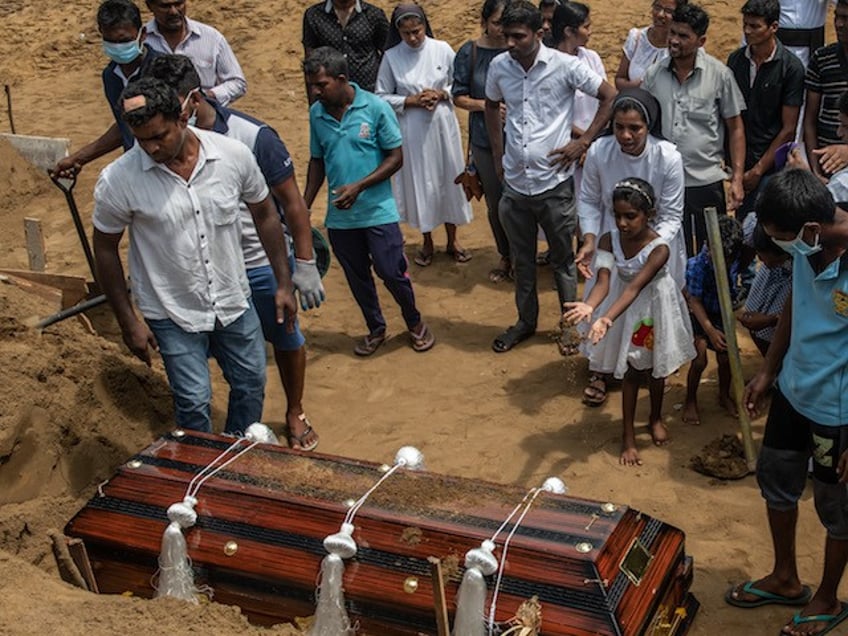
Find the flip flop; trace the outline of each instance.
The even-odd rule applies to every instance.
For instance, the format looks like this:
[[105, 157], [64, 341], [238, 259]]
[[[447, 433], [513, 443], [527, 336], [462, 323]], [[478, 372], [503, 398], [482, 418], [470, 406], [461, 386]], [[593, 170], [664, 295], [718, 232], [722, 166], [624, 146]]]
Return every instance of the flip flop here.
[[516, 326], [512, 326], [494, 340], [492, 344], [492, 349], [497, 353], [503, 353], [509, 351], [516, 345], [532, 336], [535, 333], [534, 330], [525, 330], [521, 329]]
[[409, 331], [411, 341], [411, 345], [414, 351], [419, 352], [423, 352], [427, 351], [433, 347], [435, 343], [435, 337], [426, 324], [422, 322], [419, 329], [418, 333], [412, 330]]
[[422, 267], [426, 267], [431, 265], [433, 257], [433, 253], [426, 253], [422, 250], [419, 250], [414, 258], [413, 262], [417, 265]]
[[358, 343], [354, 349], [354, 353], [359, 356], [369, 356], [376, 352], [379, 347], [387, 341], [387, 334], [385, 330], [366, 335], [360, 343]]
[[[796, 628], [810, 623], [819, 622], [826, 623], [825, 628], [817, 632], [811, 632], [808, 636], [823, 636], [830, 633], [845, 620], [848, 619], [848, 604], [841, 602], [841, 612], [838, 614], [822, 614], [806, 616], [802, 616], [798, 611], [785, 627]], [[789, 636], [788, 633], [781, 630], [780, 636]]]
[[288, 436], [288, 441], [290, 448], [306, 452], [313, 451], [318, 445], [320, 440], [316, 434], [315, 438], [311, 443], [305, 444], [304, 440], [311, 435], [315, 431], [304, 413], [301, 413], [298, 417], [299, 421], [303, 422], [306, 426], [303, 432], [299, 435], [295, 435], [291, 432]]
[[741, 592], [758, 597], [758, 600], [751, 600], [751, 601], [733, 598], [733, 592], [739, 587], [736, 585], [732, 586], [725, 595], [725, 602], [736, 607], [748, 609], [769, 605], [798, 606], [806, 606], [809, 602], [812, 596], [812, 590], [807, 586], [803, 586], [801, 594], [794, 597], [789, 597], [782, 595], [773, 593], [754, 587], [754, 582], [749, 580], [742, 585]]
[[470, 261], [472, 258], [472, 254], [470, 250], [464, 249], [457, 250], [450, 248], [452, 249], [446, 249], [446, 254], [452, 257], [456, 263], [464, 263]]

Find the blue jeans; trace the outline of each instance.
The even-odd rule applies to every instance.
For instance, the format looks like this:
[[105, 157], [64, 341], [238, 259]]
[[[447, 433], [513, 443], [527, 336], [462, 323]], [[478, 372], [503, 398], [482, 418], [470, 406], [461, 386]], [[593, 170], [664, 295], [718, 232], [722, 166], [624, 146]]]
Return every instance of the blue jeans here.
[[211, 384], [208, 359], [210, 355], [216, 359], [230, 388], [228, 410], [225, 432], [232, 434], [243, 433], [250, 424], [261, 420], [266, 376], [266, 359], [263, 335], [259, 319], [251, 301], [250, 307], [235, 321], [225, 327], [217, 322], [213, 331], [193, 333], [186, 332], [169, 319], [147, 321], [157, 340], [174, 399], [176, 426], [181, 428], [212, 433], [211, 418]]

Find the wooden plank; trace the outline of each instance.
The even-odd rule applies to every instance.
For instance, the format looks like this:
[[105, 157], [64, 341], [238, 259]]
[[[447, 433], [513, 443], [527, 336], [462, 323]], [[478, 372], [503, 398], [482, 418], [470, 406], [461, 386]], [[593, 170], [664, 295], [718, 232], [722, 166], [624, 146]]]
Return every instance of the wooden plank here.
[[94, 573], [84, 542], [78, 538], [67, 538], [67, 544], [68, 550], [73, 560], [89, 588], [92, 592], [99, 593], [98, 585]]
[[37, 272], [44, 272], [46, 267], [46, 262], [45, 245], [41, 223], [39, 219], [29, 217], [24, 218], [24, 227], [29, 265], [30, 270]]
[[19, 288], [61, 306], [62, 300], [62, 291], [58, 288], [35, 282], [26, 278], [6, 273], [0, 272], [0, 281], [14, 285]]
[[428, 557], [428, 560], [431, 565], [431, 572], [433, 591], [434, 608], [438, 632], [438, 636], [450, 636], [450, 628], [447, 608], [447, 604], [443, 572], [441, 566], [441, 560], [436, 557]]
[[61, 309], [73, 306], [88, 296], [88, 286], [85, 278], [78, 276], [63, 275], [17, 269], [0, 268], [0, 273], [58, 289], [61, 294]]
[[723, 325], [731, 373], [733, 396], [737, 406], [737, 418], [741, 429], [743, 445], [749, 474], [755, 473], [757, 455], [754, 446], [750, 419], [743, 400], [745, 385], [742, 369], [741, 359], [736, 337], [736, 321], [733, 309], [728, 278], [718, 273], [728, 271], [722, 247], [717, 209], [713, 207], [706, 207], [704, 212], [711, 256], [713, 262]]

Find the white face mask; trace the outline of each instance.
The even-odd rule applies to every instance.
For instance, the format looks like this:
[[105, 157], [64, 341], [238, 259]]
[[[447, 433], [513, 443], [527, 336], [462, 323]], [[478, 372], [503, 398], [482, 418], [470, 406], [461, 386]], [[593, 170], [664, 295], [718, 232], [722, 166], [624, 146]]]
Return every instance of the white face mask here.
[[[181, 105], [181, 110], [185, 110], [190, 101], [191, 97], [195, 92], [199, 91], [199, 88], [195, 88], [190, 91]], [[187, 121], [187, 125], [192, 126], [196, 126], [197, 120], [197, 110], [196, 107], [190, 116], [189, 116]]]
[[820, 235], [817, 233], [815, 237], [814, 244], [810, 245], [805, 242], [803, 238], [805, 228], [803, 225], [796, 237], [789, 241], [772, 238], [772, 241], [779, 247], [791, 255], [805, 257], [819, 252], [822, 248], [820, 244]]

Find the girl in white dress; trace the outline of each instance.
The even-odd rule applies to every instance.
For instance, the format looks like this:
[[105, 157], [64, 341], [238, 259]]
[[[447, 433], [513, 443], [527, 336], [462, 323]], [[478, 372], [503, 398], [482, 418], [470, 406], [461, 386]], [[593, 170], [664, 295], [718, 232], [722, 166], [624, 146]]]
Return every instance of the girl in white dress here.
[[[615, 227], [611, 193], [615, 185], [624, 178], [634, 176], [650, 182], [656, 194], [656, 213], [651, 220], [651, 226], [666, 241], [671, 251], [668, 268], [681, 289], [685, 284], [686, 256], [681, 223], [684, 198], [684, 174], [682, 157], [673, 144], [662, 139], [660, 109], [658, 101], [642, 88], [622, 90], [613, 102], [612, 135], [599, 137], [589, 148], [583, 167], [581, 187], [577, 203], [579, 222], [584, 241], [575, 258], [578, 269], [585, 277], [584, 299], [588, 297], [595, 279], [593, 259], [598, 238]], [[598, 366], [590, 360], [590, 378], [583, 395], [584, 404], [598, 407], [605, 402], [612, 368]]]
[[593, 320], [588, 335], [590, 360], [603, 367], [613, 369], [614, 377], [622, 379], [623, 433], [620, 463], [624, 465], [642, 465], [636, 446], [634, 419], [640, 379], [648, 374], [650, 401], [649, 428], [654, 445], [665, 445], [669, 438], [661, 413], [665, 378], [696, 356], [686, 303], [679, 286], [669, 273], [667, 265], [670, 253], [668, 244], [648, 223], [655, 212], [655, 196], [652, 186], [641, 178], [627, 178], [616, 185], [612, 195], [616, 227], [601, 237], [596, 258], [597, 280], [586, 302], [566, 303], [563, 320], [570, 324]]
[[423, 245], [415, 259], [416, 265], [425, 266], [431, 264], [434, 251], [432, 231], [441, 224], [445, 225], [447, 236], [446, 252], [457, 262], [467, 262], [472, 254], [459, 244], [456, 234], [457, 226], [469, 223], [472, 218], [472, 211], [461, 187], [453, 182], [465, 166], [459, 127], [453, 108], [451, 93], [454, 53], [449, 44], [432, 38], [428, 23], [422, 8], [412, 4], [402, 4], [395, 9], [392, 16], [389, 35], [379, 70], [375, 92], [386, 100], [397, 114], [403, 138], [404, 165], [391, 179], [401, 218], [423, 233]]

